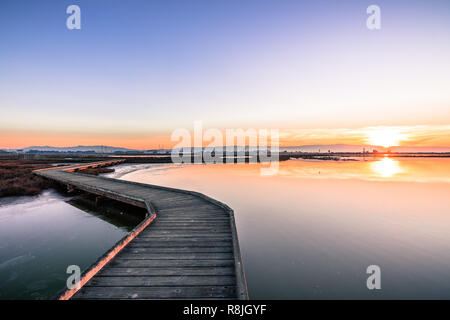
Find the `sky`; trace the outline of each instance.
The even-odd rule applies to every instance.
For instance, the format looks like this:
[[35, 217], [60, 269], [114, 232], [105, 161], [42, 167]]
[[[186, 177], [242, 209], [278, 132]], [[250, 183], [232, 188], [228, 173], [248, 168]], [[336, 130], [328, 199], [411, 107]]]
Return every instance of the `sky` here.
[[[339, 1], [233, 0], [141, 0], [45, 0], [41, 1], [1, 0], [0, 5], [0, 148], [19, 148], [34, 145], [68, 146], [77, 145], [108, 145], [144, 149], [173, 145], [170, 134], [179, 127], [192, 130], [194, 121], [202, 121], [205, 128], [274, 128], [279, 129], [282, 145], [345, 143], [355, 144], [380, 142], [384, 137], [394, 135], [391, 144], [418, 146], [450, 146], [450, 2], [445, 0], [426, 1], [404, 0]], [[381, 9], [381, 30], [368, 30], [366, 7], [376, 3]], [[68, 30], [66, 8], [74, 3], [81, 8], [81, 30]]]

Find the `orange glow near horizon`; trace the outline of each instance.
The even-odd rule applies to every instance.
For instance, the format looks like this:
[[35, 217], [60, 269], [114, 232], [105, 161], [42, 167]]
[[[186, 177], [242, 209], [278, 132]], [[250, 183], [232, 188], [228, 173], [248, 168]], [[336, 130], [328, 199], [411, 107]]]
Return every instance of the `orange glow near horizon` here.
[[134, 149], [146, 149], [169, 148], [175, 143], [170, 141], [170, 136], [166, 136], [158, 135], [150, 136], [144, 133], [142, 135], [134, 134], [133, 135], [121, 134], [78, 133], [68, 132], [34, 132], [22, 131], [10, 132], [0, 132], [0, 148], [13, 149], [18, 149], [33, 146], [71, 147], [81, 145], [90, 146], [101, 145]]
[[[380, 146], [385, 148], [398, 146], [403, 147], [428, 147], [431, 151], [435, 147], [441, 147], [450, 148], [450, 125], [432, 126], [421, 125], [423, 126], [394, 126], [390, 127], [384, 126], [359, 128], [355, 129], [343, 128], [321, 129], [293, 129], [285, 128], [279, 130], [280, 136], [279, 142], [281, 147], [289, 146], [308, 145], [344, 144], [353, 145], [367, 145]], [[155, 133], [143, 132], [75, 132], [32, 130], [15, 129], [8, 130], [2, 129], [0, 133], [0, 148], [13, 149], [35, 146], [69, 147], [81, 145], [89, 146], [100, 145], [146, 150], [145, 149], [171, 148], [179, 142], [171, 140], [171, 131]], [[208, 145], [209, 141], [203, 141], [204, 146]]]

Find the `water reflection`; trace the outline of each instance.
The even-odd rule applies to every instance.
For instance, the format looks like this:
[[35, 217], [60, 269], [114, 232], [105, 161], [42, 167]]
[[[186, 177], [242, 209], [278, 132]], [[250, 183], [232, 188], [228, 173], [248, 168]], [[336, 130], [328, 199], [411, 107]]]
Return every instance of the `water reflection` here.
[[[261, 177], [260, 170], [264, 164], [178, 165], [149, 168], [122, 175], [122, 179], [199, 191], [225, 202], [234, 209], [250, 296], [254, 299], [348, 299], [392, 299], [397, 298], [450, 299], [450, 287], [450, 188], [450, 159], [426, 158], [374, 158], [367, 161], [288, 161], [281, 163], [277, 175]], [[368, 290], [366, 286], [366, 267], [373, 264], [380, 265], [382, 273], [382, 290]]]
[[397, 158], [385, 157], [383, 158], [371, 158], [364, 161], [312, 161], [294, 160], [280, 163], [278, 174], [288, 178], [309, 178], [332, 179], [357, 179], [369, 181], [377, 180], [386, 181], [413, 182], [450, 182], [450, 174], [449, 169], [450, 159], [446, 158]]
[[104, 213], [95, 211], [87, 203], [60, 194], [53, 191], [46, 191], [38, 196], [32, 197], [13, 197], [0, 199], [0, 299], [48, 299], [54, 297], [56, 293], [64, 287], [67, 279], [66, 269], [68, 265], [74, 264], [79, 266], [83, 270], [88, 267], [131, 230], [140, 221], [133, 221], [127, 220], [121, 223], [118, 218], [110, 218]]
[[381, 160], [376, 161], [371, 164], [371, 167], [373, 171], [381, 177], [386, 178], [388, 178], [402, 172], [402, 170], [399, 165], [399, 161], [393, 159], [388, 157], [386, 157]]

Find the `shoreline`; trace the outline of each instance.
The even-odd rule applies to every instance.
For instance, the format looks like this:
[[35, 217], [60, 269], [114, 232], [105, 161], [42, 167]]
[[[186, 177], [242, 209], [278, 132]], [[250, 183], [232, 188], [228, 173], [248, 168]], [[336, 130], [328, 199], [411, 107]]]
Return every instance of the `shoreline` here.
[[[75, 156], [68, 154], [63, 155], [40, 155], [36, 158], [4, 157], [0, 158], [0, 198], [20, 196], [28, 196], [39, 195], [43, 191], [49, 189], [61, 189], [60, 185], [33, 174], [33, 170], [48, 168], [54, 166], [66, 165], [72, 163], [81, 163], [97, 161], [103, 161], [117, 157], [112, 155], [94, 156]], [[284, 152], [279, 155], [279, 161], [305, 161], [342, 162], [359, 161], [363, 159], [370, 160], [378, 160], [386, 157], [393, 158], [440, 158], [445, 159], [450, 158], [450, 153], [340, 153], [314, 153]], [[172, 164], [171, 157], [158, 157], [124, 156], [125, 163], [130, 165], [145, 164]], [[98, 175], [105, 173], [112, 173], [116, 169], [106, 168], [93, 168], [82, 171], [86, 174]], [[250, 159], [244, 162], [250, 162]]]

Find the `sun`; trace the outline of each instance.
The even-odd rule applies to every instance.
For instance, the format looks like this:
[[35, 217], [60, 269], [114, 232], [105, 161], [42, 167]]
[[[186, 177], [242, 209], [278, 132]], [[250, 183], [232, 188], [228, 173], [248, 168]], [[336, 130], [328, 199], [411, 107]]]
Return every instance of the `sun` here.
[[401, 130], [397, 128], [387, 127], [380, 127], [376, 128], [371, 128], [367, 133], [367, 140], [371, 145], [380, 146], [387, 148], [389, 147], [398, 146], [401, 141], [407, 138], [406, 134], [401, 131]]

